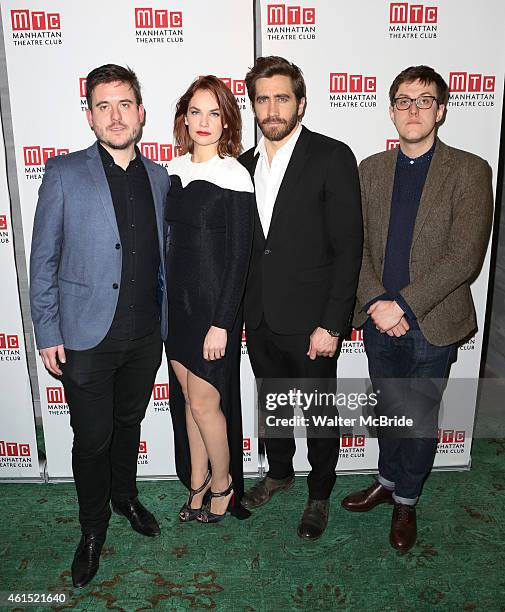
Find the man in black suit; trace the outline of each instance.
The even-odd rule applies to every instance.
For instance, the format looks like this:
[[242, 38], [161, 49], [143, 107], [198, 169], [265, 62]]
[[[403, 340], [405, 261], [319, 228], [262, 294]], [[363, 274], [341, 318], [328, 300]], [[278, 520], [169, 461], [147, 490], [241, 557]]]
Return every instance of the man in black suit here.
[[[305, 83], [300, 68], [280, 57], [258, 58], [246, 77], [246, 84], [255, 115], [263, 136], [257, 146], [244, 153], [240, 160], [254, 179], [257, 205], [253, 246], [245, 297], [245, 318], [249, 355], [256, 379], [269, 379], [269, 391], [281, 391], [282, 379], [298, 379], [305, 388], [309, 380], [335, 381], [339, 339], [349, 331], [362, 255], [362, 225], [359, 180], [354, 155], [346, 144], [308, 130], [301, 125], [306, 103]], [[311, 471], [308, 477], [309, 498], [298, 528], [298, 536], [307, 539], [318, 539], [327, 526], [330, 494], [335, 482], [335, 472], [339, 451], [339, 428], [329, 434], [307, 434], [308, 455]], [[276, 492], [289, 489], [294, 481], [293, 458], [295, 451], [294, 435], [284, 432], [281, 437], [264, 436], [269, 468], [268, 474], [245, 493], [243, 504], [252, 509], [267, 503]]]

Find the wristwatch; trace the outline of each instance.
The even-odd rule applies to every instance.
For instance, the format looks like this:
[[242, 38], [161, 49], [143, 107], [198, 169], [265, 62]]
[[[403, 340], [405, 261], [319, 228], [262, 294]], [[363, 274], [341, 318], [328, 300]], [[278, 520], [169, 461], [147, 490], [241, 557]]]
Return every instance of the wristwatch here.
[[330, 335], [330, 336], [334, 337], [338, 337], [340, 336], [340, 332], [338, 331], [327, 329], [326, 330]]

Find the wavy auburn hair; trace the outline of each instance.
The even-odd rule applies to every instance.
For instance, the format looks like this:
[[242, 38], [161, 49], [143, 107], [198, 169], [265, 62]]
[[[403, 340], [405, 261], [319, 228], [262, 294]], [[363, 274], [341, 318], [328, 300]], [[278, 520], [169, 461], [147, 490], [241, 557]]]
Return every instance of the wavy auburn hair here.
[[235, 98], [228, 86], [218, 78], [212, 75], [199, 76], [181, 97], [177, 103], [174, 121], [174, 138], [182, 153], [193, 152], [193, 141], [189, 135], [185, 120], [191, 100], [198, 90], [205, 90], [213, 94], [217, 101], [221, 114], [223, 131], [218, 143], [218, 155], [222, 158], [226, 156], [237, 157], [242, 151], [241, 137], [242, 131], [242, 124], [240, 111]]

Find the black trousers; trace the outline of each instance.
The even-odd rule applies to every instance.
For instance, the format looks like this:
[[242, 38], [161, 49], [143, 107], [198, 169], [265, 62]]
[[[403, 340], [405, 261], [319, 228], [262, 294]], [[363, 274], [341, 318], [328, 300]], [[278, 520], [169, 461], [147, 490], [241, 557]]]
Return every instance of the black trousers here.
[[101, 343], [92, 349], [80, 351], [66, 350], [67, 363], [62, 365], [62, 380], [70, 412], [70, 421], [74, 435], [72, 454], [72, 466], [79, 504], [79, 518], [83, 533], [96, 532], [106, 529], [111, 514], [109, 500], [121, 501], [137, 496], [136, 477], [141, 424], [152, 392], [156, 374], [161, 362], [162, 342], [158, 328], [154, 333], [137, 340], [117, 340], [106, 337]]
[[[330, 384], [335, 383], [337, 358], [316, 357], [313, 361], [306, 355], [309, 347], [309, 334], [282, 335], [271, 331], [264, 318], [257, 329], [247, 329], [247, 345], [252, 368], [256, 379], [304, 379], [299, 386], [307, 388], [311, 387], [310, 379], [326, 379]], [[310, 498], [320, 500], [328, 499], [336, 480], [335, 471], [339, 455], [340, 439], [338, 427], [333, 427], [329, 436], [327, 427], [320, 437], [312, 431], [307, 432], [308, 460], [311, 467], [307, 480]], [[268, 476], [275, 479], [285, 478], [293, 474], [293, 459], [296, 448], [293, 436], [280, 438], [267, 437], [263, 440], [269, 464]], [[276, 387], [276, 381], [271, 381], [271, 391]]]

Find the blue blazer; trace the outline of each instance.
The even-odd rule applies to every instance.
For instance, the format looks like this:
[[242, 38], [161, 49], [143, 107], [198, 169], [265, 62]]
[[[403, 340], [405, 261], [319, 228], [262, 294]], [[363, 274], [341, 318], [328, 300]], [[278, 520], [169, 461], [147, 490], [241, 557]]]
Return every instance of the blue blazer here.
[[[112, 323], [118, 299], [122, 264], [122, 249], [115, 246], [121, 242], [111, 195], [97, 143], [87, 149], [47, 159], [34, 220], [30, 264], [30, 290], [31, 310], [37, 345], [40, 349], [62, 344], [73, 351], [93, 348], [105, 337]], [[165, 279], [165, 253], [164, 208], [170, 185], [169, 175], [164, 168], [141, 156], [149, 177], [156, 215], [161, 264], [160, 279]], [[165, 340], [167, 332], [167, 296], [163, 285], [161, 309], [161, 335]]]

